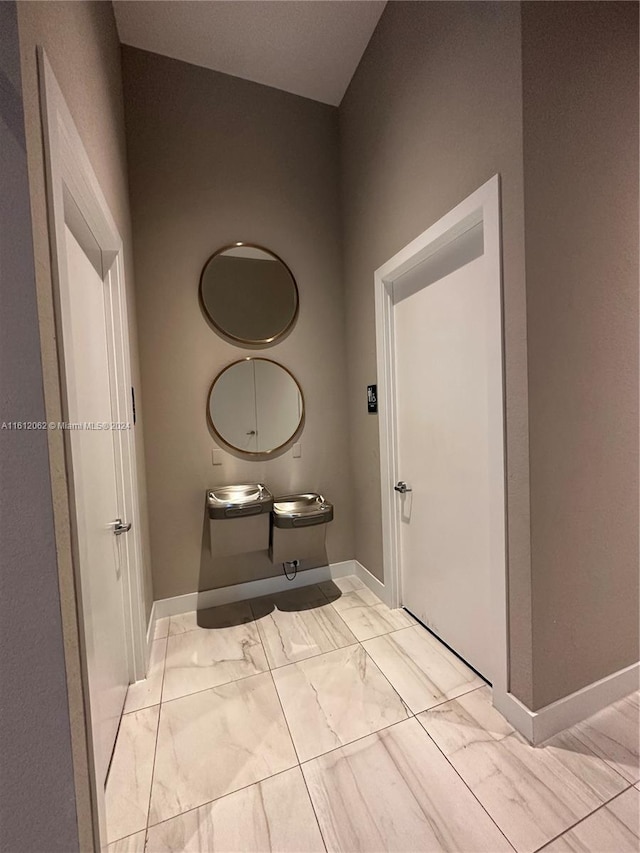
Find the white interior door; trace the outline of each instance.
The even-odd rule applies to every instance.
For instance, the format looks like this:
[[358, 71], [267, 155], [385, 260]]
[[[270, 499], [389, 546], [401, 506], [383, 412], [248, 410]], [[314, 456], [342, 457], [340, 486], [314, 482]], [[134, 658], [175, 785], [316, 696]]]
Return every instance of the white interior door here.
[[482, 224], [447, 251], [447, 258], [431, 258], [394, 283], [394, 317], [398, 476], [412, 491], [396, 495], [401, 566], [401, 603], [490, 681], [496, 669], [491, 603], [491, 510], [489, 389], [488, 314], [493, 304], [482, 245]]
[[99, 424], [111, 424], [115, 421], [108, 335], [105, 307], [105, 284], [69, 228], [65, 226], [68, 285], [68, 326], [65, 330], [65, 357], [73, 362], [67, 378], [68, 408], [71, 423], [95, 427], [70, 430], [70, 436], [83, 614], [86, 643], [86, 663], [89, 685], [89, 698], [97, 777], [104, 783], [117, 732], [129, 679], [126, 641], [123, 570], [127, 552], [120, 535], [114, 535], [114, 522], [119, 516], [114, 430], [94, 428]]

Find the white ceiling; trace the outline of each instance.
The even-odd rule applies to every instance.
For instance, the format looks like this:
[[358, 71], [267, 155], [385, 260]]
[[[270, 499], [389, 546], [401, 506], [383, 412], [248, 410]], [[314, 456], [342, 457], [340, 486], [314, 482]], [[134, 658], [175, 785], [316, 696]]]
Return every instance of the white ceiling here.
[[113, 0], [120, 41], [139, 48], [257, 82], [332, 105], [339, 105], [385, 6], [385, 0]]

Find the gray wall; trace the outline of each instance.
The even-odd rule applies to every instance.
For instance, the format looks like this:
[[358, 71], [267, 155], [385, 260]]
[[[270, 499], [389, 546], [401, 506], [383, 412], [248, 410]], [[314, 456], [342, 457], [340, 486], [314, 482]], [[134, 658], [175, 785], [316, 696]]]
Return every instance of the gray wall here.
[[638, 3], [523, 3], [524, 164], [529, 365], [534, 693], [532, 707], [540, 707], [638, 660], [638, 144]]
[[[154, 588], [156, 599], [282, 573], [264, 554], [212, 562], [203, 505], [206, 487], [227, 482], [264, 481], [275, 492], [322, 491], [335, 505], [335, 519], [327, 529], [327, 558], [332, 562], [353, 558], [346, 408], [346, 364], [338, 189], [338, 132], [336, 108], [140, 50], [122, 48], [142, 375], [145, 395], [146, 444]], [[224, 450], [224, 465], [212, 467], [212, 449], [217, 446], [206, 420], [207, 394], [213, 380], [224, 366], [243, 356], [260, 354], [280, 362], [294, 373], [304, 393], [306, 410], [301, 459], [293, 459], [291, 449], [262, 461], [246, 461]], [[198, 304], [198, 283], [203, 264], [214, 251], [238, 240], [266, 246], [285, 260], [296, 278], [300, 293], [300, 314], [295, 326], [285, 339], [266, 349], [246, 350], [224, 340], [209, 326]], [[360, 406], [365, 409], [364, 388], [359, 389]]]
[[387, 6], [341, 106], [342, 186], [352, 469], [357, 501], [355, 507], [356, 558], [381, 579], [382, 573], [378, 423], [359, 403], [364, 389], [376, 376], [373, 274], [376, 268], [496, 173], [501, 174], [502, 188], [508, 478], [509, 583], [511, 618], [512, 689], [525, 702], [531, 699], [531, 609], [529, 561], [526, 324], [524, 268], [520, 6], [516, 3], [417, 3], [393, 2]]
[[[0, 525], [2, 570], [0, 574], [0, 647], [2, 651], [0, 683], [0, 850], [10, 853], [31, 853], [79, 850], [71, 748], [69, 707], [67, 695], [46, 431], [17, 431], [2, 429], [0, 433]], [[16, 4], [11, 1], [0, 3], [0, 258], [0, 422], [46, 420], [40, 350], [21, 85]]]

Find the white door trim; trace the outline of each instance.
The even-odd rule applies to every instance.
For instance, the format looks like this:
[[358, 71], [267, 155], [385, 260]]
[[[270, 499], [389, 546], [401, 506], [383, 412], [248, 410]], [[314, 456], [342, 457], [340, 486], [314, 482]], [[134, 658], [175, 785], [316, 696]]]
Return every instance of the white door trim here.
[[394, 281], [482, 221], [484, 236], [484, 258], [490, 283], [489, 338], [489, 385], [491, 496], [491, 595], [495, 649], [499, 667], [494, 676], [494, 692], [508, 691], [508, 641], [507, 618], [505, 464], [504, 378], [502, 312], [500, 193], [500, 177], [496, 175], [380, 267], [374, 274], [378, 395], [382, 513], [384, 586], [390, 586], [388, 599], [393, 607], [402, 605], [398, 516], [393, 486], [399, 476], [396, 451], [397, 424], [394, 362], [395, 352], [392, 293]]
[[[132, 422], [131, 379], [126, 289], [123, 259], [123, 242], [43, 47], [38, 47], [38, 59], [47, 184], [47, 194], [52, 260], [52, 272], [57, 331], [63, 418], [68, 421], [67, 383], [73, 372], [73, 362], [68, 359], [64, 333], [69, 289], [66, 260], [65, 225], [69, 225], [81, 244], [84, 236], [98, 254], [110, 298], [107, 310], [110, 338], [110, 360], [114, 387], [113, 404], [118, 422]], [[114, 432], [116, 461], [119, 472], [118, 504], [124, 519], [132, 522], [132, 529], [121, 544], [127, 551], [124, 585], [125, 622], [130, 682], [145, 678], [147, 651], [142, 570], [142, 553], [135, 441], [132, 429]], [[77, 606], [80, 621], [82, 617], [82, 601], [75, 529], [73, 482], [69, 435], [65, 432], [65, 460], [69, 488]], [[92, 738], [90, 730], [87, 739], [92, 767], [94, 807], [97, 811], [98, 842], [107, 843], [104, 831], [104, 788], [96, 780]], [[85, 704], [88, 700], [86, 663], [83, 659], [84, 690]], [[85, 637], [80, 629], [81, 647]], [[86, 714], [87, 724], [90, 728], [90, 714]]]

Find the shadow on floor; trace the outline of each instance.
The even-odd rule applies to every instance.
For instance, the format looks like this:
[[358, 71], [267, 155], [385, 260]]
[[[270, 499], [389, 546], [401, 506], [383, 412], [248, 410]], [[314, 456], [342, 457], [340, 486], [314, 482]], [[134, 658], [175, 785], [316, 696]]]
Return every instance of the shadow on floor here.
[[276, 610], [287, 612], [304, 612], [322, 607], [340, 598], [343, 592], [331, 581], [326, 581], [320, 586], [313, 584], [309, 586], [299, 587], [262, 597], [225, 605], [218, 606], [197, 611], [197, 627], [213, 630], [226, 628], [261, 619]]

